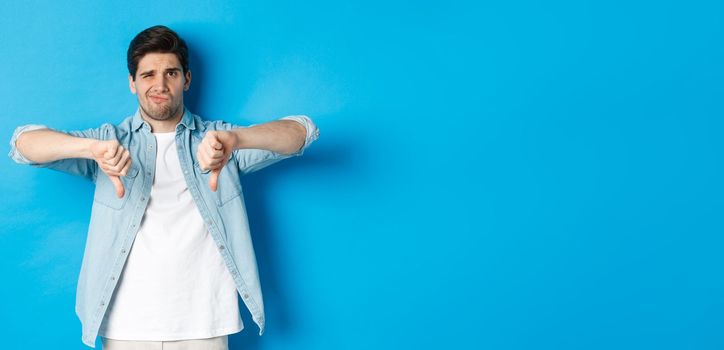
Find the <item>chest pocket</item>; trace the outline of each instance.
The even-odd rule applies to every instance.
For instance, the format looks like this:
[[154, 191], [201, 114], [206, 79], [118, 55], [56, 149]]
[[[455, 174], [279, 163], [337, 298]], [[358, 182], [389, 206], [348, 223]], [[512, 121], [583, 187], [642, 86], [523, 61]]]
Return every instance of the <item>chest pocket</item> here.
[[96, 182], [96, 188], [94, 198], [94, 202], [98, 203], [116, 210], [122, 209], [129, 197], [131, 193], [132, 186], [139, 171], [138, 167], [132, 166], [127, 175], [120, 178], [124, 188], [124, 195], [122, 198], [118, 198], [113, 184], [108, 176], [100, 170]]
[[211, 191], [209, 183], [211, 172], [207, 170], [202, 170], [197, 162], [194, 163], [195, 171], [200, 175], [205, 192], [209, 193], [214, 198], [217, 205], [222, 206], [241, 194], [241, 187], [238, 169], [235, 160], [232, 158], [222, 169], [219, 175], [217, 185], [217, 191], [215, 192]]

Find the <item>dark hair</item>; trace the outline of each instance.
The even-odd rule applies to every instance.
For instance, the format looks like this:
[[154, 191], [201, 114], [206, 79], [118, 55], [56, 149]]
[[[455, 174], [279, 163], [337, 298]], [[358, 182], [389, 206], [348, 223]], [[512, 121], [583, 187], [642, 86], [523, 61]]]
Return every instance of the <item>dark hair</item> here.
[[138, 67], [138, 63], [147, 53], [172, 53], [176, 55], [182, 67], [184, 75], [188, 70], [188, 49], [184, 40], [178, 36], [179, 35], [169, 28], [161, 25], [157, 25], [146, 29], [136, 35], [130, 43], [127, 53], [127, 62], [129, 73], [135, 81], [135, 75]]

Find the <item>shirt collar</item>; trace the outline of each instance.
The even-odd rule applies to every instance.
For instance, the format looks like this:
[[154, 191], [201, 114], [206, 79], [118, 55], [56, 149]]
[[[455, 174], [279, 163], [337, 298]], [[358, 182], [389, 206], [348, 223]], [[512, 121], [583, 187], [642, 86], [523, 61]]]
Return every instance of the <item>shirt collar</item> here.
[[[185, 106], [184, 108], [184, 112], [180, 121], [179, 120], [179, 125], [182, 125], [188, 129], [192, 130], [196, 130], [196, 123], [195, 119]], [[146, 124], [140, 113], [140, 107], [134, 115], [132, 119], [131, 126], [132, 131], [136, 131], [140, 128], [145, 124]]]

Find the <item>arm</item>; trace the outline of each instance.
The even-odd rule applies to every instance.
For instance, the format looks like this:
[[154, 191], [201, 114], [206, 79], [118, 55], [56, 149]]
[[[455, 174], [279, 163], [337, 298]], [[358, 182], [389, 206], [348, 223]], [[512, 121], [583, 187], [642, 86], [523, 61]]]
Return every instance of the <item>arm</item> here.
[[[75, 136], [45, 128], [33, 128], [33, 130], [18, 132], [13, 139], [11, 155], [13, 152], [17, 157], [13, 157], [17, 161], [35, 165], [48, 165], [55, 164], [54, 168], [76, 174], [88, 176], [93, 171], [86, 160], [94, 161], [110, 178], [116, 188], [116, 192], [119, 197], [124, 197], [124, 188], [118, 176], [125, 176], [130, 168], [131, 162], [129, 152], [120, 145], [117, 140], [100, 140], [89, 137]], [[61, 161], [76, 159], [76, 162], [63, 162]], [[83, 132], [75, 132], [75, 133], [83, 136]]]
[[[46, 163], [58, 160], [73, 158], [80, 158], [93, 159], [92, 155], [90, 151], [92, 144], [98, 140], [88, 138], [76, 137], [49, 129], [39, 129], [21, 133], [17, 138], [16, 143], [17, 150], [29, 161], [35, 163]], [[48, 146], [53, 144], [53, 148]]]
[[212, 191], [216, 191], [218, 176], [221, 169], [228, 161], [232, 152], [237, 157], [243, 172], [250, 172], [261, 168], [284, 158], [302, 154], [303, 150], [319, 137], [319, 132], [313, 122], [307, 116], [290, 116], [278, 120], [248, 127], [231, 128], [230, 130], [220, 130], [207, 132], [199, 147], [197, 154], [201, 168], [205, 170], [209, 169], [213, 171], [209, 183]]
[[300, 150], [305, 143], [306, 133], [305, 127], [299, 123], [291, 120], [279, 120], [257, 125], [246, 128], [238, 128], [230, 130], [235, 137], [234, 150], [243, 149], [262, 149], [267, 150], [285, 155], [290, 155]]

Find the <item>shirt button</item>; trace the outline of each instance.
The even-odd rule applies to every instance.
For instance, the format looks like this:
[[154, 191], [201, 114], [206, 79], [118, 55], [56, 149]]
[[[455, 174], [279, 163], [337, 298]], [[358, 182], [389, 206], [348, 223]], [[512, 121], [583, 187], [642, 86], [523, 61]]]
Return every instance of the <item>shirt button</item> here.
[[243, 297], [244, 299], [248, 299], [249, 297], [249, 295], [248, 294], [244, 294]]
[[111, 280], [114, 281], [115, 279], [114, 275], [113, 277], [112, 275]]
[[225, 249], [224, 245], [219, 245], [219, 249], [221, 250]]
[[144, 201], [145, 199], [145, 197], [142, 197], [141, 200]]
[[124, 250], [123, 248], [121, 251], [122, 254], [125, 254], [126, 252], [125, 248]]
[[101, 301], [100, 305], [103, 306], [105, 305], [105, 302], [103, 301]]

